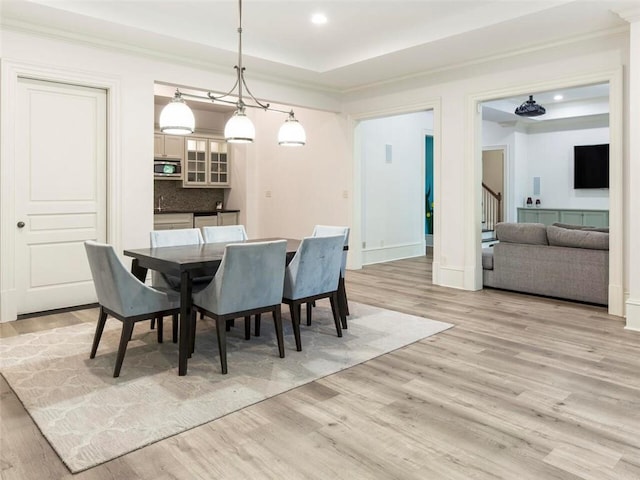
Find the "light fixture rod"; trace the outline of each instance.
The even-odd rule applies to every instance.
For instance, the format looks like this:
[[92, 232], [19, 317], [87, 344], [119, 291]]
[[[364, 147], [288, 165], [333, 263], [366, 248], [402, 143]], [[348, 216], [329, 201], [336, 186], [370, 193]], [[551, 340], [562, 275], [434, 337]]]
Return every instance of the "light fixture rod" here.
[[[238, 34], [238, 61], [235, 67], [236, 73], [236, 80], [232, 88], [225, 94], [215, 95], [210, 91], [201, 95], [176, 92], [176, 99], [182, 97], [221, 103], [235, 106], [235, 112], [225, 125], [225, 138], [228, 143], [252, 143], [255, 137], [255, 128], [250, 118], [245, 115], [245, 107], [258, 108], [267, 111], [273, 111], [289, 115], [287, 119], [280, 129], [278, 136], [278, 144], [289, 146], [301, 146], [306, 144], [306, 134], [302, 126], [295, 117], [293, 110], [285, 110], [274, 108], [268, 103], [259, 101], [253, 94], [247, 85], [244, 75], [245, 71], [243, 64], [242, 37], [243, 30], [242, 17], [242, 0], [238, 0], [239, 21], [237, 30]], [[190, 125], [182, 127], [182, 125], [177, 123], [170, 125], [180, 125], [182, 130], [193, 133], [194, 129], [192, 120]], [[243, 98], [245, 94], [251, 98], [254, 103], [246, 104]], [[233, 93], [237, 87], [237, 95]], [[163, 111], [167, 110], [166, 106]]]
[[239, 41], [238, 56], [238, 64], [235, 68], [237, 72], [237, 80], [236, 82], [238, 86], [238, 109], [243, 111], [244, 105], [242, 95], [242, 87], [245, 82], [243, 76], [244, 70], [242, 64], [242, 0], [239, 0], [239, 26], [237, 30], [238, 34]]

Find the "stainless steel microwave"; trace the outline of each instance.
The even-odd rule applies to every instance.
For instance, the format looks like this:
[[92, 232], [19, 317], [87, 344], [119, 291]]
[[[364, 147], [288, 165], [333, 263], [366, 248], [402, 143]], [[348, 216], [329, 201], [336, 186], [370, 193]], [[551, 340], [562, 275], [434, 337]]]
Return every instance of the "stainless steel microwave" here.
[[171, 179], [182, 178], [181, 160], [154, 159], [154, 176], [160, 178], [166, 178]]

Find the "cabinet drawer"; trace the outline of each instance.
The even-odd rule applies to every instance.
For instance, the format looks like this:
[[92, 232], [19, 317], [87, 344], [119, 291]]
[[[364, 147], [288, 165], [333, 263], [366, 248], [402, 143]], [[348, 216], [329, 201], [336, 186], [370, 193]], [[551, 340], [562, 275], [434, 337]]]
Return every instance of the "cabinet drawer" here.
[[193, 213], [169, 213], [167, 214], [154, 214], [154, 230], [180, 229], [189, 228], [193, 228]]
[[218, 219], [217, 215], [209, 215], [205, 216], [194, 216], [194, 228], [200, 228], [208, 226], [218, 226]]

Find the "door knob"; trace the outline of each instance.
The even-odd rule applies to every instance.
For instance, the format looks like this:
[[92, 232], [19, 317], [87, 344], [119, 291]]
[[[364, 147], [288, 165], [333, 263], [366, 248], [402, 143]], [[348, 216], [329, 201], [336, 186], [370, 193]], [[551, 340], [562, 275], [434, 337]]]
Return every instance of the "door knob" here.
[[25, 222], [21, 221], [20, 220], [17, 224], [18, 229], [19, 228], [23, 228], [25, 226]]

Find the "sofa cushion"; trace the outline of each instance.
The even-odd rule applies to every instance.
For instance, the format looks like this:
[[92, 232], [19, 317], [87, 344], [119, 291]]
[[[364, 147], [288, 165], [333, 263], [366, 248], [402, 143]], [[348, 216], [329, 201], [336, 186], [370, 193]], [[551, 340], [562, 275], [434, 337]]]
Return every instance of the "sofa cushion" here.
[[538, 245], [548, 245], [547, 234], [547, 230], [544, 224], [540, 223], [508, 223], [504, 222], [496, 224], [496, 237], [500, 242], [515, 243]]
[[589, 231], [593, 231], [600, 232], [609, 233], [609, 227], [584, 227], [583, 230]]
[[568, 229], [551, 225], [547, 227], [547, 236], [550, 245], [568, 247], [603, 250], [609, 250], [609, 234], [604, 232], [585, 230]]

